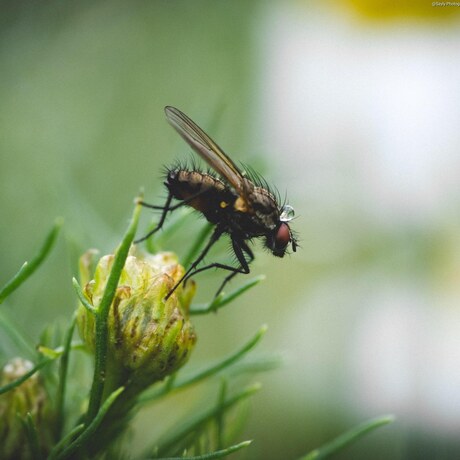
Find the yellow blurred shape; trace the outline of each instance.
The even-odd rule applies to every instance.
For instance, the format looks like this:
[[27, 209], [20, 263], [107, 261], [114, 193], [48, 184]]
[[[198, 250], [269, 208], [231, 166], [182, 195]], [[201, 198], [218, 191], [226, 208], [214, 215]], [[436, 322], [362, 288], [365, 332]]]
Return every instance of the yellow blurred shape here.
[[458, 17], [460, 12], [460, 1], [454, 2], [437, 1], [427, 0], [395, 0], [391, 1], [379, 0], [337, 0], [348, 8], [351, 8], [367, 19], [372, 20], [377, 20], [410, 19], [412, 18], [438, 21], [444, 19], [450, 19]]

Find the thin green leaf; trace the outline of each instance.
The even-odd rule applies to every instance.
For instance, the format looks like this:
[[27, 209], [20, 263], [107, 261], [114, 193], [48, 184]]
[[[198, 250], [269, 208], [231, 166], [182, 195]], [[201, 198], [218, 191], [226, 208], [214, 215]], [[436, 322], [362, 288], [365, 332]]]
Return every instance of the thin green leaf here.
[[45, 359], [39, 363], [33, 368], [22, 376], [14, 381], [2, 387], [0, 387], [0, 395], [9, 391], [19, 386], [39, 370], [54, 360], [52, 359]]
[[31, 276], [44, 260], [49, 253], [53, 246], [60, 229], [63, 223], [63, 219], [56, 219], [54, 226], [47, 236], [43, 245], [37, 255], [29, 262], [25, 262], [13, 278], [7, 282], [0, 292], [0, 304], [30, 276]]
[[89, 302], [82, 290], [76, 278], [72, 278], [72, 283], [76, 293], [80, 301], [85, 308], [92, 314], [96, 313], [96, 308], [92, 305]]
[[[78, 268], [80, 283], [85, 286], [92, 278], [95, 268], [96, 263], [95, 261], [96, 257], [100, 252], [96, 249], [89, 249], [82, 254], [78, 258]], [[82, 291], [80, 285], [78, 285], [78, 290]], [[75, 289], [75, 285], [72, 279], [72, 281]], [[86, 301], [86, 296], [83, 295]]]
[[39, 438], [36, 426], [34, 421], [30, 412], [28, 412], [25, 419], [22, 419], [23, 424], [29, 444], [33, 460], [39, 460], [43, 458], [42, 451], [41, 453]]
[[48, 358], [55, 359], [61, 356], [62, 353], [53, 348], [50, 348], [43, 345], [39, 345], [37, 348], [38, 352], [42, 355]]
[[196, 258], [198, 254], [204, 245], [208, 237], [211, 233], [214, 227], [211, 223], [207, 223], [201, 230], [195, 240], [189, 251], [183, 259], [181, 264], [187, 269]]
[[239, 407], [237, 411], [233, 414], [229, 418], [230, 423], [227, 423], [226, 428], [225, 436], [226, 442], [230, 442], [232, 440], [239, 439], [245, 431], [247, 427], [247, 423], [251, 412], [251, 408], [250, 404], [244, 404]]
[[261, 356], [246, 360], [244, 362], [238, 363], [231, 367], [226, 374], [233, 376], [245, 374], [253, 374], [272, 371], [281, 367], [283, 362], [280, 356], [271, 356], [265, 357]]
[[164, 395], [170, 392], [179, 390], [199, 382], [227, 368], [244, 357], [247, 353], [255, 347], [265, 334], [268, 328], [264, 324], [258, 331], [255, 336], [244, 345], [241, 349], [224, 359], [204, 369], [196, 371], [191, 375], [181, 378], [176, 376], [171, 384], [168, 379], [168, 381], [166, 385], [154, 391], [146, 393], [139, 398], [139, 403], [144, 403], [155, 400]]
[[177, 377], [177, 372], [168, 377], [165, 383], [165, 387], [166, 393], [169, 393], [174, 387], [175, 382]]
[[[64, 347], [60, 346], [55, 348], [49, 348], [42, 345], [38, 345], [37, 349], [39, 353], [48, 358], [55, 359], [61, 357], [64, 352]], [[72, 350], [88, 351], [86, 345], [80, 341], [75, 342], [71, 342], [70, 347], [71, 351]]]
[[222, 407], [213, 407], [201, 413], [194, 416], [187, 420], [175, 429], [173, 432], [166, 436], [157, 443], [155, 447], [150, 449], [151, 453], [153, 450], [157, 456], [161, 456], [171, 451], [171, 449], [175, 450], [178, 448], [180, 441], [184, 440], [188, 434], [195, 431], [211, 420], [216, 417], [217, 413], [222, 410], [226, 411], [239, 402], [255, 394], [262, 387], [258, 384], [254, 384], [246, 388], [239, 393], [225, 401]]
[[234, 291], [227, 295], [220, 295], [208, 304], [192, 306], [190, 310], [190, 315], [199, 315], [206, 314], [213, 311], [216, 311], [234, 300], [245, 292], [259, 283], [265, 279], [265, 275], [260, 275], [248, 281]]
[[249, 446], [253, 442], [250, 440], [248, 440], [221, 450], [220, 450], [202, 455], [189, 457], [172, 457], [162, 458], [162, 460], [208, 460], [220, 458], [223, 458], [241, 449]]
[[59, 379], [57, 391], [56, 411], [57, 415], [56, 424], [56, 438], [60, 439], [62, 430], [64, 423], [64, 406], [67, 383], [68, 368], [71, 346], [71, 342], [76, 323], [76, 315], [74, 314], [70, 325], [66, 333], [63, 352], [61, 356], [59, 367]]
[[388, 424], [394, 421], [394, 416], [390, 415], [369, 420], [346, 432], [320, 448], [316, 449], [305, 456], [302, 457], [298, 460], [315, 460], [324, 459], [336, 453], [368, 433], [380, 427]]
[[105, 380], [105, 371], [107, 355], [108, 325], [108, 315], [128, 253], [135, 235], [142, 206], [138, 202], [142, 199], [139, 197], [135, 206], [132, 217], [127, 230], [115, 255], [112, 268], [107, 281], [101, 301], [96, 313], [96, 321], [95, 330], [96, 339], [95, 358], [94, 373], [87, 415], [87, 422], [91, 421], [98, 413], [102, 398]]
[[80, 424], [75, 427], [60, 440], [53, 448], [47, 460], [55, 460], [57, 455], [67, 444], [82, 433], [85, 428], [85, 424]]
[[217, 407], [218, 409], [216, 417], [216, 423], [217, 427], [216, 434], [216, 445], [218, 449], [222, 449], [224, 443], [225, 421], [225, 411], [224, 406], [227, 394], [228, 388], [228, 383], [226, 379], [222, 379], [222, 382], [217, 403]]
[[221, 292], [218, 296], [213, 299], [212, 301], [205, 304], [198, 304], [192, 305], [189, 311], [190, 315], [198, 315], [207, 314], [211, 312], [216, 312], [221, 305], [222, 301], [225, 297], [225, 293]]
[[102, 405], [99, 411], [89, 424], [86, 427], [75, 440], [58, 454], [56, 455], [55, 459], [63, 459], [68, 458], [78, 450], [84, 446], [97, 429], [103, 420], [106, 414], [118, 397], [124, 390], [124, 387], [120, 387], [109, 395]]
[[25, 336], [21, 334], [16, 325], [14, 325], [0, 310], [0, 325], [12, 341], [18, 348], [22, 356], [26, 355], [28, 357], [32, 359], [36, 356], [36, 351], [34, 347], [28, 340]]

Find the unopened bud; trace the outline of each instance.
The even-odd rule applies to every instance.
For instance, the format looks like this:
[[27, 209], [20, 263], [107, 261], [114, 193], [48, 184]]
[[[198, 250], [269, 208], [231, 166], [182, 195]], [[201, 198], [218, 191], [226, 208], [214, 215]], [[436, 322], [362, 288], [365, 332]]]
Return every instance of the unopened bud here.
[[[44, 455], [49, 449], [51, 444], [52, 414], [46, 391], [37, 372], [20, 385], [0, 396], [0, 458], [7, 460], [27, 460], [32, 459], [32, 451], [30, 447], [28, 436], [26, 432], [24, 422], [29, 415], [32, 419], [38, 433], [40, 445]], [[13, 382], [33, 369], [33, 365], [30, 361], [20, 358], [14, 358], [3, 367], [0, 385], [3, 386]]]
[[[178, 264], [176, 256], [171, 253], [161, 253], [156, 255], [128, 256], [120, 278], [117, 290], [109, 312], [108, 321], [108, 354], [107, 371], [117, 374], [118, 384], [124, 384], [128, 381], [133, 382], [140, 388], [144, 387], [169, 375], [182, 366], [187, 360], [196, 341], [194, 329], [189, 319], [189, 307], [195, 291], [195, 284], [190, 280], [184, 289], [181, 285], [165, 302], [166, 296], [185, 272], [183, 267]], [[101, 300], [113, 263], [114, 255], [106, 255], [99, 260], [92, 280], [85, 285], [84, 291], [91, 304], [97, 308]], [[94, 314], [80, 305], [78, 315], [78, 324], [81, 336], [93, 351], [96, 345]], [[109, 381], [114, 377], [107, 375]]]

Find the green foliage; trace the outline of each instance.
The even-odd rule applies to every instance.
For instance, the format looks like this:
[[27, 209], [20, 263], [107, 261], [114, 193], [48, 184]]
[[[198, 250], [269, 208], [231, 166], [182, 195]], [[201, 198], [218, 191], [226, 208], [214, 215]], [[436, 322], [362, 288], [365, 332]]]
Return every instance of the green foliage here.
[[15, 290], [28, 279], [43, 262], [50, 252], [54, 244], [61, 227], [63, 223], [62, 219], [57, 219], [54, 226], [47, 236], [42, 247], [36, 256], [29, 262], [25, 262], [11, 280], [6, 283], [0, 291], [0, 304]]
[[370, 432], [380, 427], [393, 422], [395, 417], [391, 416], [384, 416], [375, 419], [369, 420], [344, 433], [320, 448], [314, 450], [305, 456], [302, 457], [298, 460], [321, 460], [327, 458], [340, 451], [360, 438]]

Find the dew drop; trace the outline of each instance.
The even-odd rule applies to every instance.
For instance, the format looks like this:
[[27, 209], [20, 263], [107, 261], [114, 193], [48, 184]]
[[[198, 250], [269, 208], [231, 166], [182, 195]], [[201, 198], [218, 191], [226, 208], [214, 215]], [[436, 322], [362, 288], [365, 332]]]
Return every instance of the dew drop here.
[[281, 210], [280, 221], [284, 222], [288, 222], [292, 220], [294, 218], [295, 214], [294, 208], [292, 206], [288, 205], [284, 205]]

